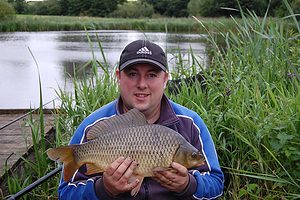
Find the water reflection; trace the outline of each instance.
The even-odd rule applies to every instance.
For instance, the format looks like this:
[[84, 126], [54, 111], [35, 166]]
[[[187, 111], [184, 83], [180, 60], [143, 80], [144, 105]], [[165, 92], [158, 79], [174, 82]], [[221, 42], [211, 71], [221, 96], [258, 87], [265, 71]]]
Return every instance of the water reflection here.
[[66, 77], [72, 77], [76, 76], [76, 78], [81, 79], [85, 77], [90, 75], [92, 72], [92, 62], [87, 62], [79, 61], [75, 64], [74, 62], [69, 62], [66, 61], [62, 62], [62, 64], [65, 76]]
[[[137, 39], [148, 39], [157, 43], [167, 52], [169, 67], [172, 68], [178, 61], [178, 52], [180, 51], [184, 59], [188, 60], [188, 51], [191, 48], [199, 61], [205, 65], [207, 61], [206, 54], [206, 47], [204, 42], [205, 36], [194, 34], [177, 34], [155, 33], [150, 32], [146, 33], [135, 31], [92, 31], [88, 32], [91, 43], [88, 42], [87, 33], [83, 31], [64, 31], [60, 32], [30, 32], [0, 33], [0, 90], [1, 94], [0, 105], [0, 109], [15, 108], [24, 108], [35, 107], [39, 105], [38, 67], [41, 76], [44, 102], [47, 102], [55, 97], [55, 89], [58, 89], [58, 85], [61, 87], [72, 88], [70, 76], [74, 76], [74, 70], [80, 78], [90, 73], [90, 66], [82, 70], [82, 66], [93, 58], [93, 52], [96, 59], [103, 64], [104, 61], [99, 47], [98, 38], [100, 41], [107, 61], [111, 70], [116, 66], [122, 49], [130, 42]], [[38, 65], [36, 65], [35, 60], [37, 61]]]

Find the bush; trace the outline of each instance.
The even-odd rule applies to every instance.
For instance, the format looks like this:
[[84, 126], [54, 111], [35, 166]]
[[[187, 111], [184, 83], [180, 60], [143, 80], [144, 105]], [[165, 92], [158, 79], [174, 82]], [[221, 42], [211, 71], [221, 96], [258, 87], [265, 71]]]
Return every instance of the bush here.
[[116, 11], [115, 11], [109, 16], [113, 17], [132, 18], [140, 18], [147, 17], [151, 18], [154, 13], [154, 11], [153, 6], [145, 2], [135, 1], [137, 2], [127, 2], [122, 5], [119, 5]]
[[203, 1], [195, 0], [190, 0], [187, 6], [189, 14], [189, 15], [200, 16], [216, 16], [218, 15], [216, 5], [215, 7], [214, 1], [210, 0], [201, 0]]
[[14, 6], [12, 6], [8, 3], [6, 1], [0, 0], [0, 21], [6, 20], [10, 20], [15, 18], [15, 11], [13, 7]]
[[200, 1], [196, 0], [190, 0], [187, 6], [189, 14], [195, 16], [196, 16], [200, 15], [201, 3]]
[[32, 2], [28, 4], [27, 8], [27, 12], [28, 14], [41, 15], [60, 15], [61, 13], [61, 9], [59, 5], [57, 0], [48, 0], [46, 1], [36, 2]]

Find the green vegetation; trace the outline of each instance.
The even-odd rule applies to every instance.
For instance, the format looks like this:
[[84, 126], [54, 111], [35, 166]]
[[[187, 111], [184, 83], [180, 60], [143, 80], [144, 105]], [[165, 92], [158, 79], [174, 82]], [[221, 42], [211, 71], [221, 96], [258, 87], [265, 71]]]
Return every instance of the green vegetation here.
[[[107, 18], [92, 17], [50, 16], [26, 15], [18, 15], [14, 21], [6, 21], [0, 22], [0, 32], [29, 31], [56, 31], [79, 30], [84, 30], [84, 28], [91, 30], [131, 30], [150, 31], [175, 32], [198, 33], [203, 33], [206, 31], [192, 18], [164, 18], [142, 19]], [[203, 23], [206, 25], [211, 32], [220, 30], [225, 31], [236, 28], [233, 21], [227, 18], [205, 18]], [[218, 29], [216, 25], [216, 21], [221, 25]]]
[[145, 17], [150, 18], [153, 16], [154, 12], [153, 6], [145, 2], [138, 1], [136, 2], [127, 2], [122, 5], [118, 5], [118, 6], [117, 10], [113, 11], [110, 15], [110, 17], [129, 18], [140, 18]]
[[[275, 17], [282, 17], [288, 15], [289, 13], [284, 4], [284, 1], [280, 0], [257, 0], [253, 1], [245, 0], [200, 0], [141, 0], [128, 2], [125, 0], [96, 0], [98, 1], [90, 0], [51, 0], [35, 2], [27, 2], [24, 0], [6, 0], [13, 5], [18, 14], [48, 15], [71, 16], [88, 16], [109, 17], [112, 13], [116, 14], [124, 14], [125, 8], [129, 8], [132, 11], [137, 13], [130, 13], [135, 16], [139, 14], [143, 10], [148, 13], [148, 4], [152, 7], [154, 12], [153, 17], [158, 15], [168, 17], [187, 17], [193, 15], [209, 17], [236, 16], [240, 16], [240, 8], [243, 10], [249, 10], [256, 13], [259, 16], [263, 16], [267, 9], [269, 10], [269, 15]], [[299, 0], [288, 0], [294, 13], [299, 13]], [[122, 12], [114, 12], [118, 9], [119, 11], [121, 7]], [[131, 9], [134, 7], [140, 7], [140, 9]], [[117, 16], [118, 18], [123, 17], [121, 15]]]
[[0, 1], [0, 22], [3, 21], [7, 20], [11, 20], [14, 19], [15, 15], [15, 11], [12, 5], [11, 5], [5, 1], [1, 0]]
[[[212, 135], [219, 155], [219, 159], [226, 176], [225, 189], [222, 199], [300, 199], [300, 193], [300, 92], [300, 28], [295, 16], [291, 16], [294, 29], [289, 29], [284, 19], [259, 19], [252, 11], [246, 18], [243, 14], [240, 22], [232, 17], [232, 23], [236, 25], [234, 31], [222, 31], [227, 24], [215, 23], [216, 29], [226, 43], [220, 47], [214, 32], [208, 31], [211, 58], [209, 68], [205, 69], [196, 59], [197, 55], [190, 53], [192, 58], [187, 66], [180, 61], [173, 72], [174, 76], [183, 78], [202, 71], [206, 79], [206, 90], [201, 89], [200, 83], [182, 86], [178, 95], [167, 94], [171, 99], [198, 112], [206, 123]], [[118, 94], [117, 86], [114, 75], [109, 73], [107, 63], [102, 64], [93, 58], [91, 62], [92, 70], [92, 77], [81, 79], [74, 78], [74, 90], [72, 94], [60, 90], [56, 92], [62, 100], [61, 108], [57, 116], [56, 126], [57, 136], [54, 146], [67, 144], [75, 129], [84, 118], [96, 109], [116, 98]], [[59, 177], [46, 183], [32, 192], [27, 198], [53, 198]], [[15, 186], [19, 182], [23, 182], [33, 176], [39, 177], [37, 170], [39, 163], [34, 163], [23, 177], [22, 181], [12, 177], [11, 185]], [[196, 19], [198, 26], [202, 30], [211, 30], [210, 25], [200, 19]], [[48, 159], [49, 165], [46, 169], [56, 167]], [[104, 75], [98, 76], [99, 67], [104, 71]], [[49, 193], [44, 188], [51, 188]]]

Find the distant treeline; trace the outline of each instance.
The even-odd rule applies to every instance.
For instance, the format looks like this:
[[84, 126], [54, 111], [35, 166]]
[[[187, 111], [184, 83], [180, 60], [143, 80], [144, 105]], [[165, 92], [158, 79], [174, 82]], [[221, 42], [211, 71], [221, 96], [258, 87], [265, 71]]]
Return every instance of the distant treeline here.
[[[17, 14], [53, 15], [74, 16], [86, 16], [109, 17], [123, 17], [127, 18], [154, 17], [166, 16], [167, 17], [186, 17], [191, 15], [209, 17], [232, 16], [238, 16], [240, 13], [240, 9], [253, 11], [259, 16], [263, 16], [266, 12], [267, 8], [269, 16], [274, 16], [278, 17], [287, 16], [289, 13], [287, 8], [282, 0], [211, 0], [140, 0], [136, 1], [118, 0], [51, 0], [47, 0], [36, 2], [27, 2], [24, 0], [0, 0], [1, 1], [6, 1], [13, 6]], [[295, 13], [300, 13], [300, 0], [287, 0]]]

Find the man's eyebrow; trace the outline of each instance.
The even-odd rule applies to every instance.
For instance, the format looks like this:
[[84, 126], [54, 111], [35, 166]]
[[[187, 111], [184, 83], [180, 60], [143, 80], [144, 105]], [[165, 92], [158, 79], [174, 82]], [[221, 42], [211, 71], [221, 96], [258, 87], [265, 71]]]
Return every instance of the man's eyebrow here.
[[129, 67], [124, 69], [125, 72], [133, 71], [137, 71], [138, 70], [134, 67], [129, 66]]

